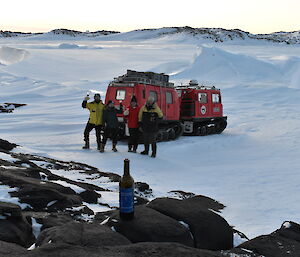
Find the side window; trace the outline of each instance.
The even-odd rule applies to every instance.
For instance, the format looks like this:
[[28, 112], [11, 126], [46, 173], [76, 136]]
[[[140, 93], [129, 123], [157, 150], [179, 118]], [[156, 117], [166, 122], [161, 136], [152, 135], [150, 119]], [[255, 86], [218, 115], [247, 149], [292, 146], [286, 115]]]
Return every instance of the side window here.
[[207, 94], [205, 93], [198, 93], [198, 101], [201, 103], [207, 103]]
[[158, 97], [157, 96], [157, 92], [153, 91], [150, 91], [149, 96], [154, 98], [154, 99], [157, 103]]
[[219, 103], [220, 102], [220, 98], [219, 94], [212, 94], [212, 102], [215, 103]]
[[118, 100], [124, 100], [125, 99], [126, 91], [127, 90], [118, 90], [116, 91], [116, 95], [115, 99]]
[[167, 91], [166, 94], [166, 103], [168, 104], [172, 104], [173, 102], [173, 100], [172, 93]]
[[180, 98], [182, 95], [182, 91], [180, 90], [176, 90], [177, 93]]

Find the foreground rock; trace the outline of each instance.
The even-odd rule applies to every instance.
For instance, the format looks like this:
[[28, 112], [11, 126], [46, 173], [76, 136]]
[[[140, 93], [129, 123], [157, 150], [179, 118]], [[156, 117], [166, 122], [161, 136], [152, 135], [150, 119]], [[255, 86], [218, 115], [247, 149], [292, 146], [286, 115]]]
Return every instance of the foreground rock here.
[[119, 245], [131, 244], [131, 242], [119, 233], [113, 232], [109, 227], [96, 224], [87, 223], [71, 221], [64, 225], [54, 227], [43, 230], [37, 239], [36, 246], [41, 246], [46, 245], [50, 242], [56, 244], [66, 244], [87, 247], [114, 246]]
[[24, 248], [16, 244], [12, 243], [5, 242], [0, 240], [0, 256], [3, 257], [15, 257], [24, 256], [28, 253], [27, 252], [26, 248]]
[[223, 205], [210, 198], [202, 196], [197, 196], [181, 200], [166, 198], [162, 198], [156, 199], [149, 203], [147, 206], [160, 212], [178, 221], [182, 221], [188, 225], [195, 242], [195, 247], [202, 249], [219, 250], [231, 249], [233, 246], [233, 231], [225, 219], [211, 210], [218, 211], [224, 207]]
[[107, 224], [110, 227], [126, 237], [133, 243], [142, 242], [175, 242], [183, 244], [189, 246], [193, 247], [194, 245], [193, 239], [188, 229], [184, 226], [175, 220], [152, 209], [145, 206], [137, 206], [135, 209], [135, 218], [130, 221], [126, 221], [120, 220], [118, 211], [113, 212]]
[[65, 208], [74, 206], [78, 206], [82, 204], [81, 198], [77, 195], [75, 191], [68, 187], [65, 187], [61, 185], [47, 181], [41, 183], [41, 179], [35, 177], [36, 175], [36, 170], [28, 168], [19, 168], [19, 167], [7, 169], [2, 169], [0, 166], [0, 179], [2, 183], [10, 186], [19, 188], [19, 190], [12, 192], [11, 195], [19, 198], [21, 203], [26, 203], [30, 205], [33, 209], [39, 211], [48, 209], [61, 210]]
[[144, 256], [151, 257], [216, 257], [225, 256], [220, 253], [188, 247], [180, 244], [174, 243], [151, 243], [140, 243], [128, 245], [124, 245], [112, 247], [103, 247], [99, 248], [74, 246], [62, 244], [48, 244], [43, 247], [33, 250], [27, 253], [26, 257], [41, 257], [39, 256], [48, 257], [58, 256], [61, 257], [107, 257], [140, 257]]
[[28, 247], [35, 242], [35, 238], [32, 232], [32, 225], [28, 221], [23, 215], [19, 206], [11, 203], [0, 202], [0, 241], [10, 242], [11, 243], [15, 243], [21, 246]]
[[242, 248], [250, 250], [254, 253], [268, 257], [300, 257], [300, 225], [296, 223], [292, 222], [284, 222], [281, 228], [268, 235], [260, 236], [242, 244], [237, 248]]

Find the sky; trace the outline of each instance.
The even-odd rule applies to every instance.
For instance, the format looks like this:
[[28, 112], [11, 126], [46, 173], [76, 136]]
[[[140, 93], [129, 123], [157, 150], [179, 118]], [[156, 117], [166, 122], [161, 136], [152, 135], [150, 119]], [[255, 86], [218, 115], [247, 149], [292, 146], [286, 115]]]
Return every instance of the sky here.
[[269, 33], [281, 31], [293, 31], [300, 30], [300, 21], [298, 11], [300, 8], [300, 1], [296, 0], [211, 0], [187, 0], [183, 1], [173, 0], [111, 0], [107, 1], [95, 0], [42, 0], [1, 0], [0, 30], [6, 30], [28, 32], [47, 32], [53, 29], [64, 28], [85, 31], [109, 30], [125, 32], [137, 29], [185, 26], [197, 28], [204, 27], [219, 27], [229, 29], [233, 29], [237, 28], [252, 33]]

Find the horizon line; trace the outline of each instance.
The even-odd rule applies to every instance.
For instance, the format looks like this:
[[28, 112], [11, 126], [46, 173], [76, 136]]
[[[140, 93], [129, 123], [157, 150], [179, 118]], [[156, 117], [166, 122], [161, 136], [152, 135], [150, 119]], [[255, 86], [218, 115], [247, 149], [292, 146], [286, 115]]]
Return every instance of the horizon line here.
[[43, 34], [51, 32], [57, 30], [65, 30], [78, 32], [83, 33], [94, 33], [103, 31], [108, 32], [123, 33], [127, 33], [135, 31], [152, 30], [156, 30], [166, 28], [183, 28], [202, 29], [220, 29], [230, 31], [238, 30], [244, 32], [255, 35], [265, 35], [277, 33], [287, 33], [300, 32], [300, 28], [299, 30], [285, 31], [276, 31], [268, 33], [252, 33], [248, 31], [237, 28], [233, 29], [228, 29], [220, 27], [201, 27], [181, 26], [172, 26], [170, 27], [165, 27], [149, 28], [135, 29], [126, 31], [106, 30], [105, 29], [92, 31], [88, 30], [83, 31], [79, 30], [64, 28], [59, 28], [37, 32], [30, 32], [22, 30], [17, 31], [9, 30], [4, 30], [0, 29], [0, 32], [7, 32], [18, 33], [37, 34]]

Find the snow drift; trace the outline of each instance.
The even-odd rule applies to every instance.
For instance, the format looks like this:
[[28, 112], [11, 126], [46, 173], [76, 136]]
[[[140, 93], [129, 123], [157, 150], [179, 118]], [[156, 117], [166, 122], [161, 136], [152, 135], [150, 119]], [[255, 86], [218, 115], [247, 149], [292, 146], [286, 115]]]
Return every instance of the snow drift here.
[[29, 56], [29, 52], [25, 50], [19, 49], [3, 46], [4, 47], [0, 47], [0, 63], [5, 65], [9, 65], [21, 62], [22, 61]]
[[180, 72], [174, 75], [174, 79], [189, 79], [194, 78], [200, 81], [219, 82], [247, 82], [280, 80], [282, 77], [280, 69], [274, 65], [246, 55], [240, 54], [234, 54], [214, 47], [210, 48], [206, 47], [202, 47], [202, 51], [200, 53], [195, 59], [191, 66]]

